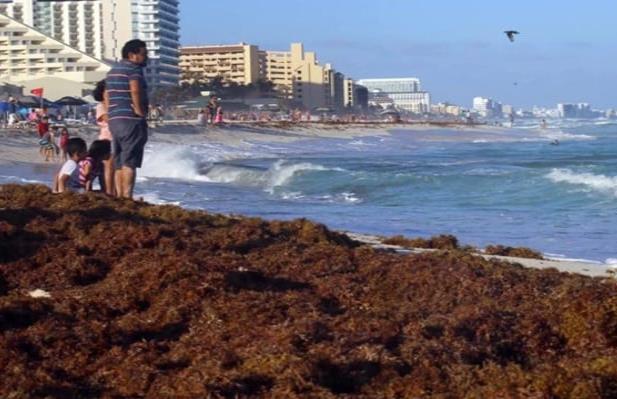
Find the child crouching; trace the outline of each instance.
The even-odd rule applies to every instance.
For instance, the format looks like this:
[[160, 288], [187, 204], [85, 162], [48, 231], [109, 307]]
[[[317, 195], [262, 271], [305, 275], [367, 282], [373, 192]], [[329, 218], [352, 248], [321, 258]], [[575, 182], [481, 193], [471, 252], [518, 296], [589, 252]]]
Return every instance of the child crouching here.
[[75, 138], [69, 138], [67, 145], [67, 151], [69, 159], [63, 164], [60, 170], [54, 177], [53, 192], [58, 193], [69, 191], [79, 191], [82, 187], [79, 180], [79, 168], [78, 164], [87, 154], [87, 147], [86, 142], [82, 139], [77, 137]]

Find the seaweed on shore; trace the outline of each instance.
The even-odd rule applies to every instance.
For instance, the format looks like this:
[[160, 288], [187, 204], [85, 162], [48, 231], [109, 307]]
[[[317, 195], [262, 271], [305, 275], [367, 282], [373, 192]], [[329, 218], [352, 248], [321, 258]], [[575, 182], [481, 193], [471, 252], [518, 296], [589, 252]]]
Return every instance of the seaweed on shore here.
[[[502, 397], [613, 398], [617, 395], [617, 282], [548, 270], [528, 269], [454, 250], [405, 255], [377, 251], [307, 220], [269, 222], [254, 218], [233, 218], [175, 207], [112, 199], [100, 195], [52, 194], [45, 186], [0, 185], [0, 398], [31, 398], [306, 398], [498, 398]], [[43, 289], [50, 297], [31, 297], [31, 291]]]
[[490, 245], [485, 248], [484, 252], [489, 255], [494, 255], [514, 257], [534, 259], [544, 259], [541, 253], [537, 251], [528, 248], [522, 247], [512, 247], [500, 245]]
[[439, 249], [442, 250], [452, 250], [459, 249], [458, 239], [451, 235], [441, 235], [432, 237], [428, 239], [420, 238], [414, 238], [410, 239], [400, 235], [390, 237], [383, 240], [383, 244], [396, 245], [407, 248]]

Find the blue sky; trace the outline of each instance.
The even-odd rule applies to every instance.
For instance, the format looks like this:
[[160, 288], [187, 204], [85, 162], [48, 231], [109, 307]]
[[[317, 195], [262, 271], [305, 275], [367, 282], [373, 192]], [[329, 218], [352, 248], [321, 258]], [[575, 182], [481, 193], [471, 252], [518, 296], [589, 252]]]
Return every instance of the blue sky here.
[[[383, 77], [420, 77], [424, 89], [431, 92], [433, 102], [448, 101], [469, 106], [473, 96], [484, 96], [517, 106], [553, 106], [558, 102], [588, 102], [597, 107], [617, 107], [617, 0], [522, 0], [518, 1], [464, 0], [244, 0], [226, 1], [181, 0], [181, 44], [217, 44], [245, 42], [258, 45], [261, 49], [286, 50], [291, 42], [301, 41], [309, 51], [315, 51], [321, 64], [331, 62], [336, 69], [355, 79]], [[515, 29], [522, 33], [511, 44], [502, 32], [507, 29]]]

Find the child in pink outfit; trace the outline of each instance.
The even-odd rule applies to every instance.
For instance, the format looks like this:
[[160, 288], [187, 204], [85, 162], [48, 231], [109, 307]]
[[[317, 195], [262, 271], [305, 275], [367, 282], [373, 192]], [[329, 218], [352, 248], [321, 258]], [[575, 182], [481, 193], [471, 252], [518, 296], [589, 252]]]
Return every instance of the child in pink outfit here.
[[216, 124], [222, 123], [223, 121], [223, 111], [221, 106], [218, 106], [216, 110], [216, 114], [214, 122]]
[[[99, 140], [107, 140], [111, 142], [113, 138], [108, 125], [108, 113], [105, 103], [105, 97], [107, 96], [105, 79], [99, 82], [98, 82], [94, 91], [93, 94], [94, 99], [99, 102], [96, 108], [96, 121], [98, 126], [100, 127]], [[104, 173], [104, 183], [105, 193], [113, 196], [115, 192], [114, 181], [114, 176], [113, 161], [112, 156], [102, 161]]]

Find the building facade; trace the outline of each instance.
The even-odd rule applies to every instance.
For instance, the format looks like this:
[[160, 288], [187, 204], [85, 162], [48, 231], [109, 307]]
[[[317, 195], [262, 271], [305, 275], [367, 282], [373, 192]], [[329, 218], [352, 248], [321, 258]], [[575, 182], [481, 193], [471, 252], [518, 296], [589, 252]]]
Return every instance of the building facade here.
[[383, 98], [384, 95], [391, 99], [394, 106], [402, 110], [415, 113], [423, 113], [430, 112], [430, 93], [422, 91], [419, 79], [415, 78], [386, 78], [382, 79], [362, 79], [357, 82], [369, 90], [369, 101], [378, 104], [384, 103]]
[[224, 82], [233, 82], [246, 85], [260, 80], [272, 82], [274, 89], [282, 98], [292, 102], [292, 106], [302, 107], [306, 109], [323, 108], [342, 110], [345, 105], [344, 83], [345, 79], [344, 75], [336, 70], [329, 64], [320, 65], [315, 53], [305, 51], [302, 43], [292, 43], [289, 51], [270, 51], [260, 50], [257, 46], [244, 43], [239, 44], [190, 46], [182, 47], [180, 51], [180, 66], [182, 74], [182, 81], [207, 81], [217, 77], [222, 77]]
[[0, 14], [5, 14], [95, 58], [113, 61], [121, 59], [121, 49], [125, 42], [137, 38], [144, 40], [147, 44], [150, 62], [146, 69], [146, 76], [151, 87], [177, 85], [179, 78], [178, 60], [179, 56], [179, 27], [178, 8], [179, 0], [4, 0], [0, 5]]
[[102, 2], [103, 22], [104, 58], [108, 60], [121, 60], [121, 49], [126, 42], [132, 39], [140, 39], [146, 42], [148, 50], [149, 62], [145, 70], [147, 80], [150, 88], [178, 85], [180, 76], [179, 59], [179, 0], [96, 0]]
[[48, 35], [81, 51], [100, 59], [103, 59], [103, 20], [101, 0], [69, 0], [63, 1], [57, 0], [53, 1], [29, 0], [6, 0], [0, 7], [0, 13], [7, 15]]
[[497, 117], [498, 118], [503, 116], [502, 108], [502, 104], [490, 98], [474, 97], [473, 100], [473, 110], [478, 113], [482, 117], [486, 118], [490, 118]]
[[225, 81], [245, 85], [256, 83], [260, 78], [260, 66], [258, 50], [257, 46], [241, 43], [234, 45], [190, 46], [181, 47], [180, 52], [180, 58], [181, 82], [186, 82], [191, 83], [195, 81], [210, 80], [218, 76], [222, 77]]
[[43, 87], [45, 96], [53, 100], [67, 95], [82, 96], [86, 94], [96, 82], [104, 78], [110, 66], [95, 58], [69, 46], [33, 28], [7, 16], [0, 14], [0, 78], [3, 83], [23, 86], [27, 92], [34, 88]]

